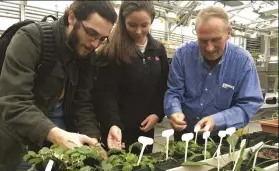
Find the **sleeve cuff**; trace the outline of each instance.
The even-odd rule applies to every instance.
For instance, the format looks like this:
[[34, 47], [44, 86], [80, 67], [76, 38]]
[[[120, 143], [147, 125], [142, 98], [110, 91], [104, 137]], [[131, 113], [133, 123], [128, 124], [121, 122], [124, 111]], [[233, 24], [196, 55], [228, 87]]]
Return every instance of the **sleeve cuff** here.
[[168, 117], [174, 113], [178, 112], [182, 112], [181, 108], [179, 107], [173, 107], [170, 109], [166, 110], [166, 116], [168, 116]]
[[49, 132], [52, 128], [57, 127], [56, 125], [52, 123], [49, 119], [45, 119], [45, 120], [41, 122], [37, 122], [39, 123], [35, 129], [34, 127], [34, 130], [32, 134], [30, 139], [32, 140], [33, 139], [35, 143], [36, 144], [40, 147], [42, 147], [46, 139]]
[[215, 122], [215, 129], [224, 129], [226, 127], [226, 123], [223, 115], [225, 115], [221, 112], [217, 113], [212, 115], [211, 116]]

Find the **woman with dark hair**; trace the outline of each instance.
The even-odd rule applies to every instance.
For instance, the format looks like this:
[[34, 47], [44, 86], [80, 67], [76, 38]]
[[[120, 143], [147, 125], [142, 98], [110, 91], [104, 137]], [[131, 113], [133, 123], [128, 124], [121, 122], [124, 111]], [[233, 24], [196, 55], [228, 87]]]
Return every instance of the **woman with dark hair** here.
[[[154, 128], [155, 124], [161, 121], [165, 115], [163, 111], [163, 100], [166, 89], [166, 85], [168, 73], [168, 65], [166, 51], [164, 46], [153, 38], [149, 32], [150, 28], [155, 16], [155, 10], [152, 1], [123, 1], [120, 8], [118, 21], [115, 29], [110, 39], [110, 43], [100, 46], [97, 52], [99, 59], [99, 73], [96, 79], [96, 85], [94, 91], [97, 114], [98, 114], [102, 133], [102, 140], [106, 140], [108, 136], [107, 144], [109, 148], [121, 147], [121, 142], [124, 142], [126, 147], [137, 141], [139, 136], [145, 136], [154, 138]], [[145, 152], [152, 152], [152, 147], [149, 147]], [[109, 130], [111, 133], [108, 135]]]

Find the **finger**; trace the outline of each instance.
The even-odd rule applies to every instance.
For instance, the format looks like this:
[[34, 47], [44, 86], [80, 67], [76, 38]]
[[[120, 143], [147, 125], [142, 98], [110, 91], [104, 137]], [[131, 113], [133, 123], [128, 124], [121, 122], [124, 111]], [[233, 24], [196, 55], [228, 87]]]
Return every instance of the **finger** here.
[[149, 119], [148, 116], [141, 124], [141, 126], [147, 125], [145, 124], [148, 123]]
[[203, 119], [199, 121], [196, 125], [200, 125], [200, 129], [201, 128], [199, 132], [204, 132], [205, 131], [205, 127], [208, 123], [208, 119], [207, 118], [203, 118]]
[[115, 138], [117, 140], [115, 141], [121, 142], [122, 137], [122, 133], [120, 129], [118, 129], [112, 132], [112, 138]]
[[124, 150], [125, 147], [125, 143], [122, 143], [121, 146]]
[[187, 125], [179, 125], [174, 122], [171, 121], [169, 122], [172, 128], [177, 131], [180, 131], [185, 129]]
[[79, 143], [75, 143], [71, 141], [67, 141], [64, 145], [63, 143], [64, 146], [70, 149], [75, 149], [73, 148], [77, 147], [82, 145]]
[[95, 146], [98, 144], [98, 140], [97, 142], [95, 138], [91, 138], [85, 135], [79, 135], [80, 139], [80, 141], [82, 144], [82, 145], [86, 144], [90, 145]]
[[184, 124], [180, 123], [179, 124], [173, 120], [169, 120], [169, 122], [172, 126], [173, 125], [174, 128], [181, 127], [179, 128], [186, 127], [186, 122], [182, 123]]
[[99, 153], [102, 160], [104, 160], [108, 158], [107, 153], [101, 146], [98, 146], [96, 147]]
[[116, 148], [121, 148], [122, 146], [121, 147], [121, 142], [120, 142], [115, 139], [108, 139], [107, 144], [108, 142], [108, 147], [109, 149]]
[[149, 122], [147, 122], [145, 126], [142, 130], [145, 132], [148, 132], [151, 128], [151, 126], [152, 124], [150, 120]]
[[181, 118], [176, 118], [172, 117], [169, 119], [177, 125], [186, 125], [186, 121], [185, 121]]
[[199, 125], [202, 129], [204, 127], [207, 121], [207, 120], [208, 119], [204, 118], [202, 119], [198, 122], [197, 123], [196, 125]]

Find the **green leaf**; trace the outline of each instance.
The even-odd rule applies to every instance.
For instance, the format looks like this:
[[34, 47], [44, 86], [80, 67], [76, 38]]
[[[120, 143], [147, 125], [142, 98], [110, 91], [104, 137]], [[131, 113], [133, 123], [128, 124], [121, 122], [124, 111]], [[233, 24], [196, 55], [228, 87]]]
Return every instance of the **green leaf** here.
[[92, 167], [88, 166], [84, 166], [86, 167], [82, 167], [79, 171], [92, 171]]
[[121, 169], [124, 171], [131, 171], [133, 167], [131, 167], [133, 166], [128, 163], [127, 163], [123, 165], [125, 166]]
[[30, 154], [26, 154], [26, 156], [25, 154], [23, 158], [25, 162], [28, 162], [28, 159], [32, 156]]
[[43, 161], [39, 158], [32, 158], [34, 159], [30, 159], [29, 162], [31, 164], [37, 164]]
[[107, 154], [109, 156], [113, 155], [114, 154], [124, 154], [125, 152], [125, 151], [121, 149], [113, 148], [114, 149], [110, 149]]
[[60, 148], [56, 148], [55, 150], [54, 148], [54, 152], [58, 155], [60, 156], [64, 153], [64, 149]]
[[204, 156], [204, 154], [195, 154], [188, 158], [189, 161], [193, 161], [196, 157]]
[[71, 157], [79, 157], [81, 155], [77, 152], [73, 152], [75, 153], [72, 153]]
[[138, 142], [136, 142], [132, 144], [129, 146], [129, 153], [131, 153], [132, 149], [135, 147], [139, 149], [140, 151], [142, 147], [142, 144]]
[[129, 153], [128, 153], [126, 157], [126, 161], [129, 162], [137, 162], [138, 158], [135, 154]]
[[102, 169], [105, 171], [109, 171], [113, 168], [112, 164], [108, 163], [107, 163], [104, 161], [102, 161], [101, 166], [102, 164]]
[[235, 153], [235, 147], [237, 142], [239, 138], [236, 134], [233, 134], [227, 138], [227, 142], [231, 145], [233, 153], [234, 151]]
[[154, 164], [150, 163], [147, 164], [148, 166], [151, 170], [152, 171], [156, 170], [155, 169], [155, 168]]
[[79, 159], [82, 161], [86, 159], [87, 157], [84, 155], [80, 155]]
[[238, 160], [235, 162], [237, 162], [236, 167], [235, 171], [236, 169], [236, 171], [240, 171], [241, 165], [243, 161], [243, 155], [246, 148], [246, 143], [242, 149], [241, 149], [240, 153], [239, 157], [240, 156]]
[[41, 154], [46, 154], [51, 153], [51, 150], [48, 148], [47, 147], [43, 147], [39, 152]]
[[33, 151], [28, 151], [28, 154], [33, 157], [36, 157], [36, 153]]
[[254, 170], [257, 171], [265, 171], [265, 170], [259, 167], [255, 167]]

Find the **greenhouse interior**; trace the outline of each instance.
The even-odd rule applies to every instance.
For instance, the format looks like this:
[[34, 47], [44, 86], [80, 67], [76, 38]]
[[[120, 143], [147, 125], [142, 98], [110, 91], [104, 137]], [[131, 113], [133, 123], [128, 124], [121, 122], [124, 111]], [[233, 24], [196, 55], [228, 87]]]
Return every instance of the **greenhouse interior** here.
[[145, 1], [88, 1], [84, 0], [64, 1], [42, 1], [34, 0], [10, 1], [0, 0], [0, 134], [0, 171], [164, 171], [274, 171], [279, 170], [278, 147], [278, 1], [267, 0], [261, 1], [218, 0], [206, 1], [171, 1], [167, 0]]

